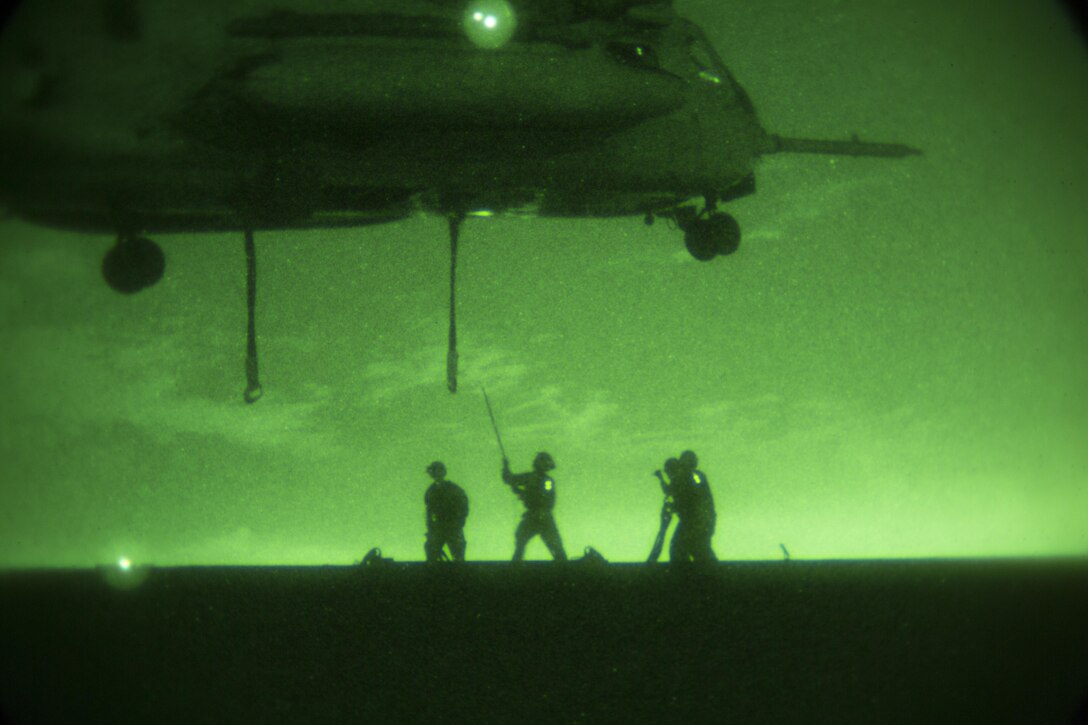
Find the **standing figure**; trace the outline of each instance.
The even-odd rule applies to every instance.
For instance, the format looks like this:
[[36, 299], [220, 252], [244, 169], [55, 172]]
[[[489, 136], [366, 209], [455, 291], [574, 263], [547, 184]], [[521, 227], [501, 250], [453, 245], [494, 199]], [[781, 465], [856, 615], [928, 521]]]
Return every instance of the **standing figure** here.
[[698, 469], [698, 459], [693, 451], [687, 450], [682, 453], [679, 460], [679, 475], [671, 487], [675, 502], [675, 509], [680, 518], [680, 522], [674, 534], [670, 549], [670, 562], [715, 562], [717, 558], [712, 548], [711, 541], [716, 525], [716, 514], [713, 498], [706, 475]]
[[512, 561], [522, 561], [527, 543], [532, 537], [539, 534], [546, 545], [554, 560], [566, 562], [567, 558], [552, 512], [555, 504], [556, 493], [554, 480], [546, 474], [556, 467], [554, 460], [548, 453], [542, 452], [537, 454], [533, 462], [533, 471], [521, 474], [514, 474], [510, 471], [508, 459], [504, 458], [502, 475], [503, 479], [519, 497], [526, 508], [515, 534], [515, 550]]
[[426, 558], [428, 562], [438, 562], [445, 558], [443, 547], [448, 547], [452, 560], [460, 562], [465, 560], [466, 541], [464, 536], [463, 529], [469, 510], [468, 498], [463, 489], [456, 484], [445, 479], [446, 467], [442, 462], [436, 461], [427, 467], [426, 471], [433, 480], [425, 495], [427, 532], [425, 546]]
[[665, 498], [661, 510], [659, 530], [648, 558], [648, 563], [656, 563], [662, 551], [665, 539], [675, 511], [675, 502], [672, 490], [673, 482], [678, 482], [680, 473], [680, 461], [676, 458], [669, 458], [664, 465], [664, 476], [661, 469], [655, 471], [654, 474], [658, 479]]

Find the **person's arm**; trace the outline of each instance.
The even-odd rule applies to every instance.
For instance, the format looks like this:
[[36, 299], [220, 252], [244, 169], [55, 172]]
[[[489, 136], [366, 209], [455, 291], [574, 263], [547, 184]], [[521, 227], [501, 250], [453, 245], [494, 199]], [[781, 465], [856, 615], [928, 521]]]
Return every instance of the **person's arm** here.
[[504, 479], [506, 483], [516, 490], [523, 490], [535, 481], [536, 475], [532, 472], [517, 474], [510, 473]]
[[526, 473], [518, 474], [512, 473], [509, 467], [508, 459], [503, 458], [503, 479], [505, 483], [509, 485], [516, 491], [521, 491], [534, 482], [536, 474], [531, 471]]
[[660, 469], [655, 471], [653, 475], [655, 475], [659, 480], [662, 491], [665, 496], [668, 497], [671, 495], [671, 488], [669, 484], [666, 480]]

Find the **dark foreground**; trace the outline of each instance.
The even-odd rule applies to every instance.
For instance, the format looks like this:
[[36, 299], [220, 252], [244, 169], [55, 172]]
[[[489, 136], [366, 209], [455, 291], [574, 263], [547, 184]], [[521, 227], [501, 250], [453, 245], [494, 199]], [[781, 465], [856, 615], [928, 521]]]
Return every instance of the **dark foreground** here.
[[244, 567], [152, 569], [137, 587], [102, 570], [0, 573], [0, 694], [6, 717], [19, 722], [515, 722], [519, 719], [552, 722], [981, 722], [1064, 723], [1072, 720], [1088, 685], [1088, 560], [1060, 562], [923, 561], [728, 563], [707, 571], [688, 573], [626, 565], [470, 564], [461, 568], [393, 564], [384, 569]]

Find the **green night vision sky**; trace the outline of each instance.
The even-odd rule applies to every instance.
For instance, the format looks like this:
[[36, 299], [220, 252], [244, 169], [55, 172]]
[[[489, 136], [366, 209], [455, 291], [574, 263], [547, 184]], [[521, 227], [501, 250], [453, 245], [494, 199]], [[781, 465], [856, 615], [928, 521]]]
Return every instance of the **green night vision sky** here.
[[[689, 0], [676, 9], [702, 25], [759, 109], [764, 127], [785, 135], [903, 142], [923, 148], [926, 156], [894, 161], [807, 156], [770, 157], [757, 170], [759, 192], [730, 206], [746, 235], [737, 255], [702, 265], [686, 255], [680, 232], [638, 220], [478, 219], [463, 227], [459, 268], [461, 392], [451, 397], [445, 387], [449, 247], [444, 219], [425, 216], [378, 228], [258, 234], [260, 277], [258, 323], [264, 400], [243, 404], [245, 328], [242, 234], [158, 235], [169, 261], [165, 280], [135, 297], [118, 296], [101, 281], [98, 265], [113, 238], [55, 231], [8, 219], [0, 227], [0, 566], [81, 566], [130, 558], [156, 564], [349, 564], [374, 545], [398, 560], [422, 560], [427, 463], [441, 459], [472, 499], [466, 534], [469, 559], [507, 559], [522, 507], [499, 479], [500, 458], [479, 389], [486, 384], [515, 470], [526, 470], [539, 449], [557, 458], [557, 523], [572, 556], [591, 544], [612, 561], [642, 561], [655, 535], [662, 498], [651, 472], [686, 447], [698, 452], [718, 504], [715, 551], [726, 560], [780, 558], [780, 542], [797, 558], [1086, 555], [1088, 543], [1088, 53], [1057, 7], [1001, 0], [980, 15], [977, 3], [769, 0], [757, 4]], [[548, 557], [542, 542], [533, 540], [528, 558]]]

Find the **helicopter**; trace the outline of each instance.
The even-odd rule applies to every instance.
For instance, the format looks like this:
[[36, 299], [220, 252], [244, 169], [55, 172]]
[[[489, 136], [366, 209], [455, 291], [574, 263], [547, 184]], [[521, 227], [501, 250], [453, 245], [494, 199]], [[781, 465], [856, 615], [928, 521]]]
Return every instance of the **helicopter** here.
[[689, 254], [704, 263], [738, 250], [741, 227], [720, 205], [755, 192], [755, 164], [763, 157], [784, 152], [901, 158], [922, 152], [905, 144], [789, 138], [764, 131], [753, 104], [698, 25], [677, 15], [670, 0], [196, 0], [181, 4], [168, 0], [27, 0], [15, 9], [0, 39], [0, 201], [12, 215], [47, 226], [117, 236], [102, 262], [103, 279], [116, 291], [130, 295], [153, 285], [164, 275], [166, 257], [150, 234], [236, 230], [243, 235], [247, 274], [246, 403], [260, 399], [256, 334], [256, 232], [393, 223], [419, 212], [447, 218], [451, 253], [447, 387], [457, 392], [456, 264], [461, 227], [467, 218], [500, 214], [572, 217], [664, 218], [680, 231]]

